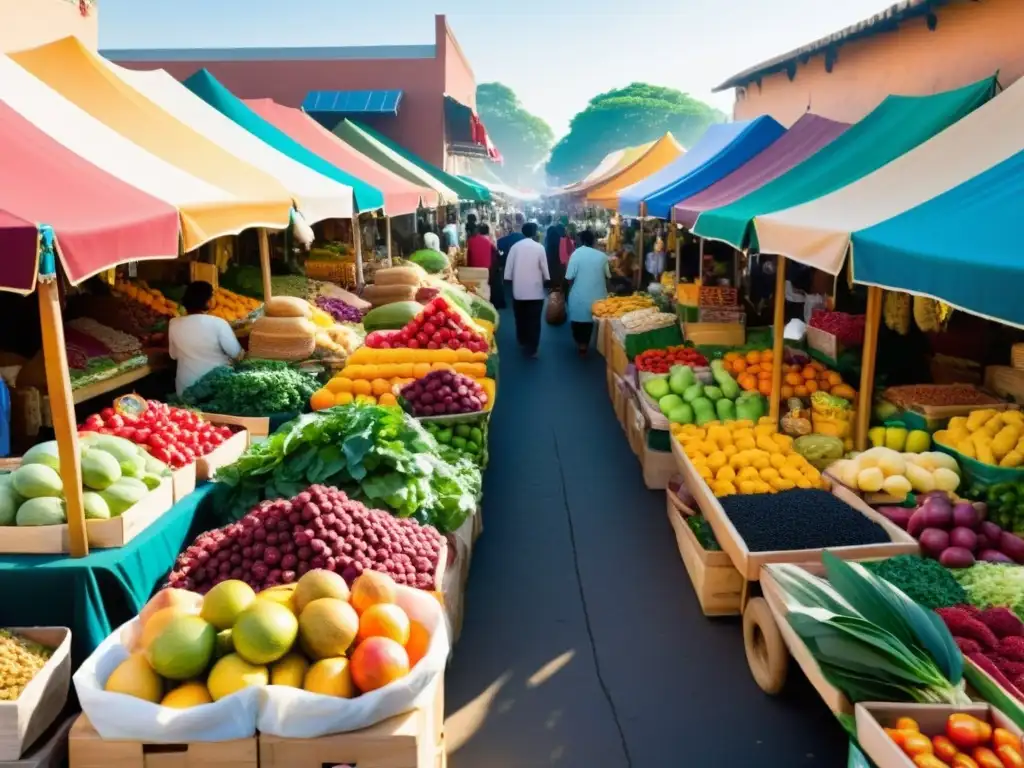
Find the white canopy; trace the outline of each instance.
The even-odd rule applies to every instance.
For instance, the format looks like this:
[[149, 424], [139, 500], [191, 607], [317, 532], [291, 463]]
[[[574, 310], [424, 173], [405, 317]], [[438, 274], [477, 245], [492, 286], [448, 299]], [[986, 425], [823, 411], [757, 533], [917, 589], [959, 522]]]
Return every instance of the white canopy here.
[[321, 174], [285, 155], [239, 125], [197, 96], [164, 70], [139, 71], [126, 69], [107, 61], [107, 66], [119, 77], [171, 115], [216, 143], [240, 159], [275, 177], [292, 195], [307, 222], [312, 223], [333, 218], [351, 218], [353, 214], [353, 192], [351, 188]]
[[929, 140], [870, 174], [832, 193], [795, 207], [758, 217], [754, 220], [759, 248], [762, 253], [778, 254], [835, 275], [841, 271], [853, 233], [888, 220], [944, 193], [1024, 150], [1024, 83], [1023, 79]]
[[115, 177], [179, 209], [204, 205], [229, 203], [235, 199], [231, 194], [188, 173], [145, 150], [73, 104], [6, 56], [0, 54], [0, 99], [50, 137], [76, 154]]

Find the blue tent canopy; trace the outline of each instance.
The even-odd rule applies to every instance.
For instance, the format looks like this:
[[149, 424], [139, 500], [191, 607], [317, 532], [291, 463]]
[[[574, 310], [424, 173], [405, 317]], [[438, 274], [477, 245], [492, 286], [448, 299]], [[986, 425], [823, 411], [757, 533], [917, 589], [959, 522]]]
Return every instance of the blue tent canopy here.
[[312, 115], [330, 115], [335, 117], [337, 121], [346, 116], [388, 115], [397, 116], [403, 94], [401, 90], [321, 91], [309, 91], [302, 104], [302, 109]]
[[1024, 151], [945, 193], [884, 222], [853, 233], [853, 272], [855, 281], [932, 297], [974, 314], [1024, 328], [1024, 303], [1021, 299], [1021, 287], [1024, 283], [1024, 255], [1018, 240], [1017, 225], [1024, 217]]
[[[675, 165], [677, 172], [687, 167], [682, 173], [659, 189], [642, 197], [646, 212], [650, 216], [665, 219], [670, 218], [672, 206], [702, 191], [734, 171], [770, 146], [785, 133], [785, 128], [770, 116], [762, 116], [750, 121], [745, 122], [743, 127], [699, 165], [694, 165], [691, 158], [704, 143], [704, 138]], [[620, 192], [619, 211], [625, 213], [624, 209], [635, 204], [638, 211], [641, 200], [636, 199], [636, 188], [650, 179]], [[708, 142], [709, 147], [715, 146], [720, 139], [713, 137]], [[710, 128], [705, 137], [712, 133]]]
[[752, 121], [741, 121], [732, 123], [717, 124], [710, 126], [696, 143], [683, 155], [657, 172], [621, 191], [618, 200], [618, 212], [626, 216], [639, 216], [641, 202], [661, 189], [685, 176], [712, 158], [737, 137], [745, 131]]

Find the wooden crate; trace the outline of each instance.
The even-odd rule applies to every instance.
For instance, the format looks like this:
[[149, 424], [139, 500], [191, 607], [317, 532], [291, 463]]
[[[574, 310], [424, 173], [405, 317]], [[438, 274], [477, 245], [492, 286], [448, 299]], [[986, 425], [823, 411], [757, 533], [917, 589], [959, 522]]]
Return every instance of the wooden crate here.
[[991, 705], [982, 703], [959, 707], [942, 704], [925, 704], [866, 702], [855, 705], [855, 716], [858, 742], [865, 753], [878, 768], [914, 768], [914, 764], [885, 732], [883, 728], [893, 728], [900, 717], [912, 717], [919, 725], [922, 733], [933, 736], [945, 733], [946, 722], [950, 714], [957, 712], [970, 714], [1021, 737], [1023, 732], [1011, 719]]
[[744, 578], [734, 567], [728, 554], [723, 551], [713, 552], [703, 548], [690, 528], [671, 493], [667, 493], [667, 514], [676, 537], [678, 547], [703, 613], [707, 616], [722, 616], [741, 615], [741, 597], [744, 585]]
[[844, 350], [844, 346], [840, 343], [835, 335], [823, 330], [812, 327], [807, 327], [806, 335], [807, 343], [809, 348], [818, 352], [830, 361], [837, 361], [839, 356]]
[[595, 344], [597, 352], [603, 357], [607, 357], [607, 352], [608, 322], [603, 318], [595, 318], [594, 320], [596, 327], [596, 340]]
[[52, 656], [24, 689], [17, 700], [0, 702], [0, 761], [17, 761], [52, 724], [65, 706], [70, 685], [71, 673], [71, 659], [70, 654], [71, 632], [68, 628], [54, 627], [20, 628], [12, 626], [11, 631], [29, 640], [54, 649]]
[[[91, 548], [111, 548], [123, 546], [138, 535], [173, 506], [173, 480], [168, 476], [160, 486], [149, 493], [138, 503], [119, 516], [106, 520], [86, 520], [86, 526], [88, 541]], [[69, 525], [25, 527], [8, 526], [0, 528], [0, 552], [18, 554], [54, 554], [70, 552], [70, 542]]]
[[614, 407], [615, 391], [615, 385], [616, 377], [612, 369], [610, 363], [606, 368], [606, 381], [608, 396]]
[[646, 444], [646, 419], [636, 397], [630, 393], [626, 398], [625, 427], [630, 448], [638, 459], [642, 460]]
[[[762, 566], [773, 563], [788, 563], [799, 564], [820, 562], [823, 548], [764, 552], [751, 552], [729, 519], [720, 503], [706, 483], [698, 474], [677, 441], [673, 439], [672, 444], [677, 466], [686, 486], [693, 495], [702, 513], [711, 525], [723, 550], [728, 553], [735, 567], [750, 581], [758, 581]], [[892, 539], [888, 543], [828, 548], [833, 555], [848, 560], [864, 560], [896, 556], [902, 554], [919, 554], [919, 548], [916, 540], [869, 506], [861, 499], [844, 488], [834, 489], [835, 495], [885, 529]]]
[[173, 470], [171, 476], [173, 499], [175, 503], [192, 493], [196, 489], [197, 481], [197, 462], [193, 462], [181, 468]]
[[77, 714], [68, 716], [51, 726], [36, 743], [31, 746], [21, 759], [13, 760], [0, 759], [0, 768], [63, 768], [67, 765], [68, 743], [71, 727], [77, 718]]
[[270, 435], [270, 417], [242, 417], [229, 415], [201, 412], [202, 418], [214, 424], [236, 426], [241, 427], [249, 433], [250, 438], [264, 438]]
[[249, 443], [249, 433], [243, 428], [207, 455], [196, 459], [196, 479], [203, 481], [212, 480], [217, 470], [222, 467], [233, 463], [247, 450]]
[[649, 430], [645, 430], [643, 434], [643, 445], [641, 459], [644, 483], [647, 488], [653, 490], [661, 490], [666, 489], [670, 480], [676, 473], [676, 465], [674, 456], [669, 452], [654, 450], [649, 447], [648, 434]]
[[1008, 397], [1018, 404], [1024, 404], [1024, 371], [1015, 367], [999, 366], [990, 366], [985, 369], [984, 384], [986, 389], [1002, 397]]
[[87, 717], [83, 714], [78, 717], [71, 730], [69, 741], [69, 768], [259, 768], [259, 750], [257, 737], [220, 742], [197, 742], [182, 744], [152, 744], [136, 741], [102, 739], [92, 726]]
[[[259, 768], [323, 768], [327, 766], [353, 766], [357, 768], [434, 768], [445, 765], [443, 730], [444, 710], [443, 684], [439, 682], [432, 705], [389, 719], [370, 728], [312, 739], [290, 739], [260, 734], [259, 739]], [[70, 768], [79, 768], [73, 762]]]
[[744, 345], [746, 336], [746, 330], [744, 325], [729, 323], [696, 323], [686, 322], [684, 326], [684, 338], [695, 345], [720, 346], [734, 347]]
[[627, 390], [624, 380], [613, 373], [613, 409], [617, 419], [623, 429], [626, 429], [627, 421], [627, 404], [630, 399]]
[[609, 358], [613, 372], [617, 375], [621, 377], [625, 376], [629, 361], [626, 354], [625, 348], [622, 343], [615, 338], [613, 334], [609, 334], [613, 336], [610, 345], [610, 353]]

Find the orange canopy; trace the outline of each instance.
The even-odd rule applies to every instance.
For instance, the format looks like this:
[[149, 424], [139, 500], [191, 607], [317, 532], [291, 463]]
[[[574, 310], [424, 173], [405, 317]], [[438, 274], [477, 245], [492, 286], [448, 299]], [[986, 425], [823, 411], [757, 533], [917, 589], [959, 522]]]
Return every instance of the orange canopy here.
[[652, 144], [629, 165], [603, 178], [585, 194], [588, 203], [613, 210], [618, 206], [618, 192], [657, 172], [682, 155], [686, 151], [674, 138], [670, 132]]
[[38, 47], [10, 54], [13, 60], [80, 108], [136, 144], [162, 159], [228, 193], [232, 199], [207, 203], [181, 210], [183, 243], [186, 252], [220, 235], [234, 234], [250, 227], [284, 228], [289, 225], [292, 202], [290, 194], [276, 179], [238, 158], [207, 137], [181, 122], [131, 87], [106, 65], [98, 55], [87, 49], [73, 36]]

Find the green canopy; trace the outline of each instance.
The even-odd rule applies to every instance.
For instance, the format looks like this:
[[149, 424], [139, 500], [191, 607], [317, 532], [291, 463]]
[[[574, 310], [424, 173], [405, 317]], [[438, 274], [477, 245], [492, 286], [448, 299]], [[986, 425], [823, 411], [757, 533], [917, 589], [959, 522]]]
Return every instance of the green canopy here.
[[461, 200], [483, 203], [490, 201], [490, 194], [487, 190], [471, 185], [455, 176], [447, 173], [441, 169], [425, 161], [405, 148], [362, 124], [353, 123], [360, 129], [377, 141], [436, 178], [443, 184], [458, 194]]
[[218, 81], [204, 67], [182, 83], [191, 91], [234, 122], [287, 157], [331, 179], [350, 187], [353, 192], [357, 211], [370, 211], [384, 208], [384, 195], [379, 189], [353, 176], [322, 158], [256, 114]]
[[428, 187], [438, 192], [441, 205], [454, 204], [458, 202], [459, 194], [434, 176], [375, 138], [360, 126], [346, 119], [332, 129], [333, 134], [355, 150], [404, 179], [415, 184]]
[[486, 186], [467, 176], [461, 174], [456, 177], [469, 185], [481, 195], [486, 195], [490, 200], [491, 192]]
[[756, 232], [752, 224], [755, 217], [790, 208], [826, 195], [869, 174], [931, 138], [989, 100], [994, 94], [995, 78], [988, 78], [970, 85], [929, 96], [888, 96], [878, 107], [832, 142], [789, 171], [731, 204], [701, 213], [692, 231], [702, 237], [726, 242], [739, 249], [758, 247]]

